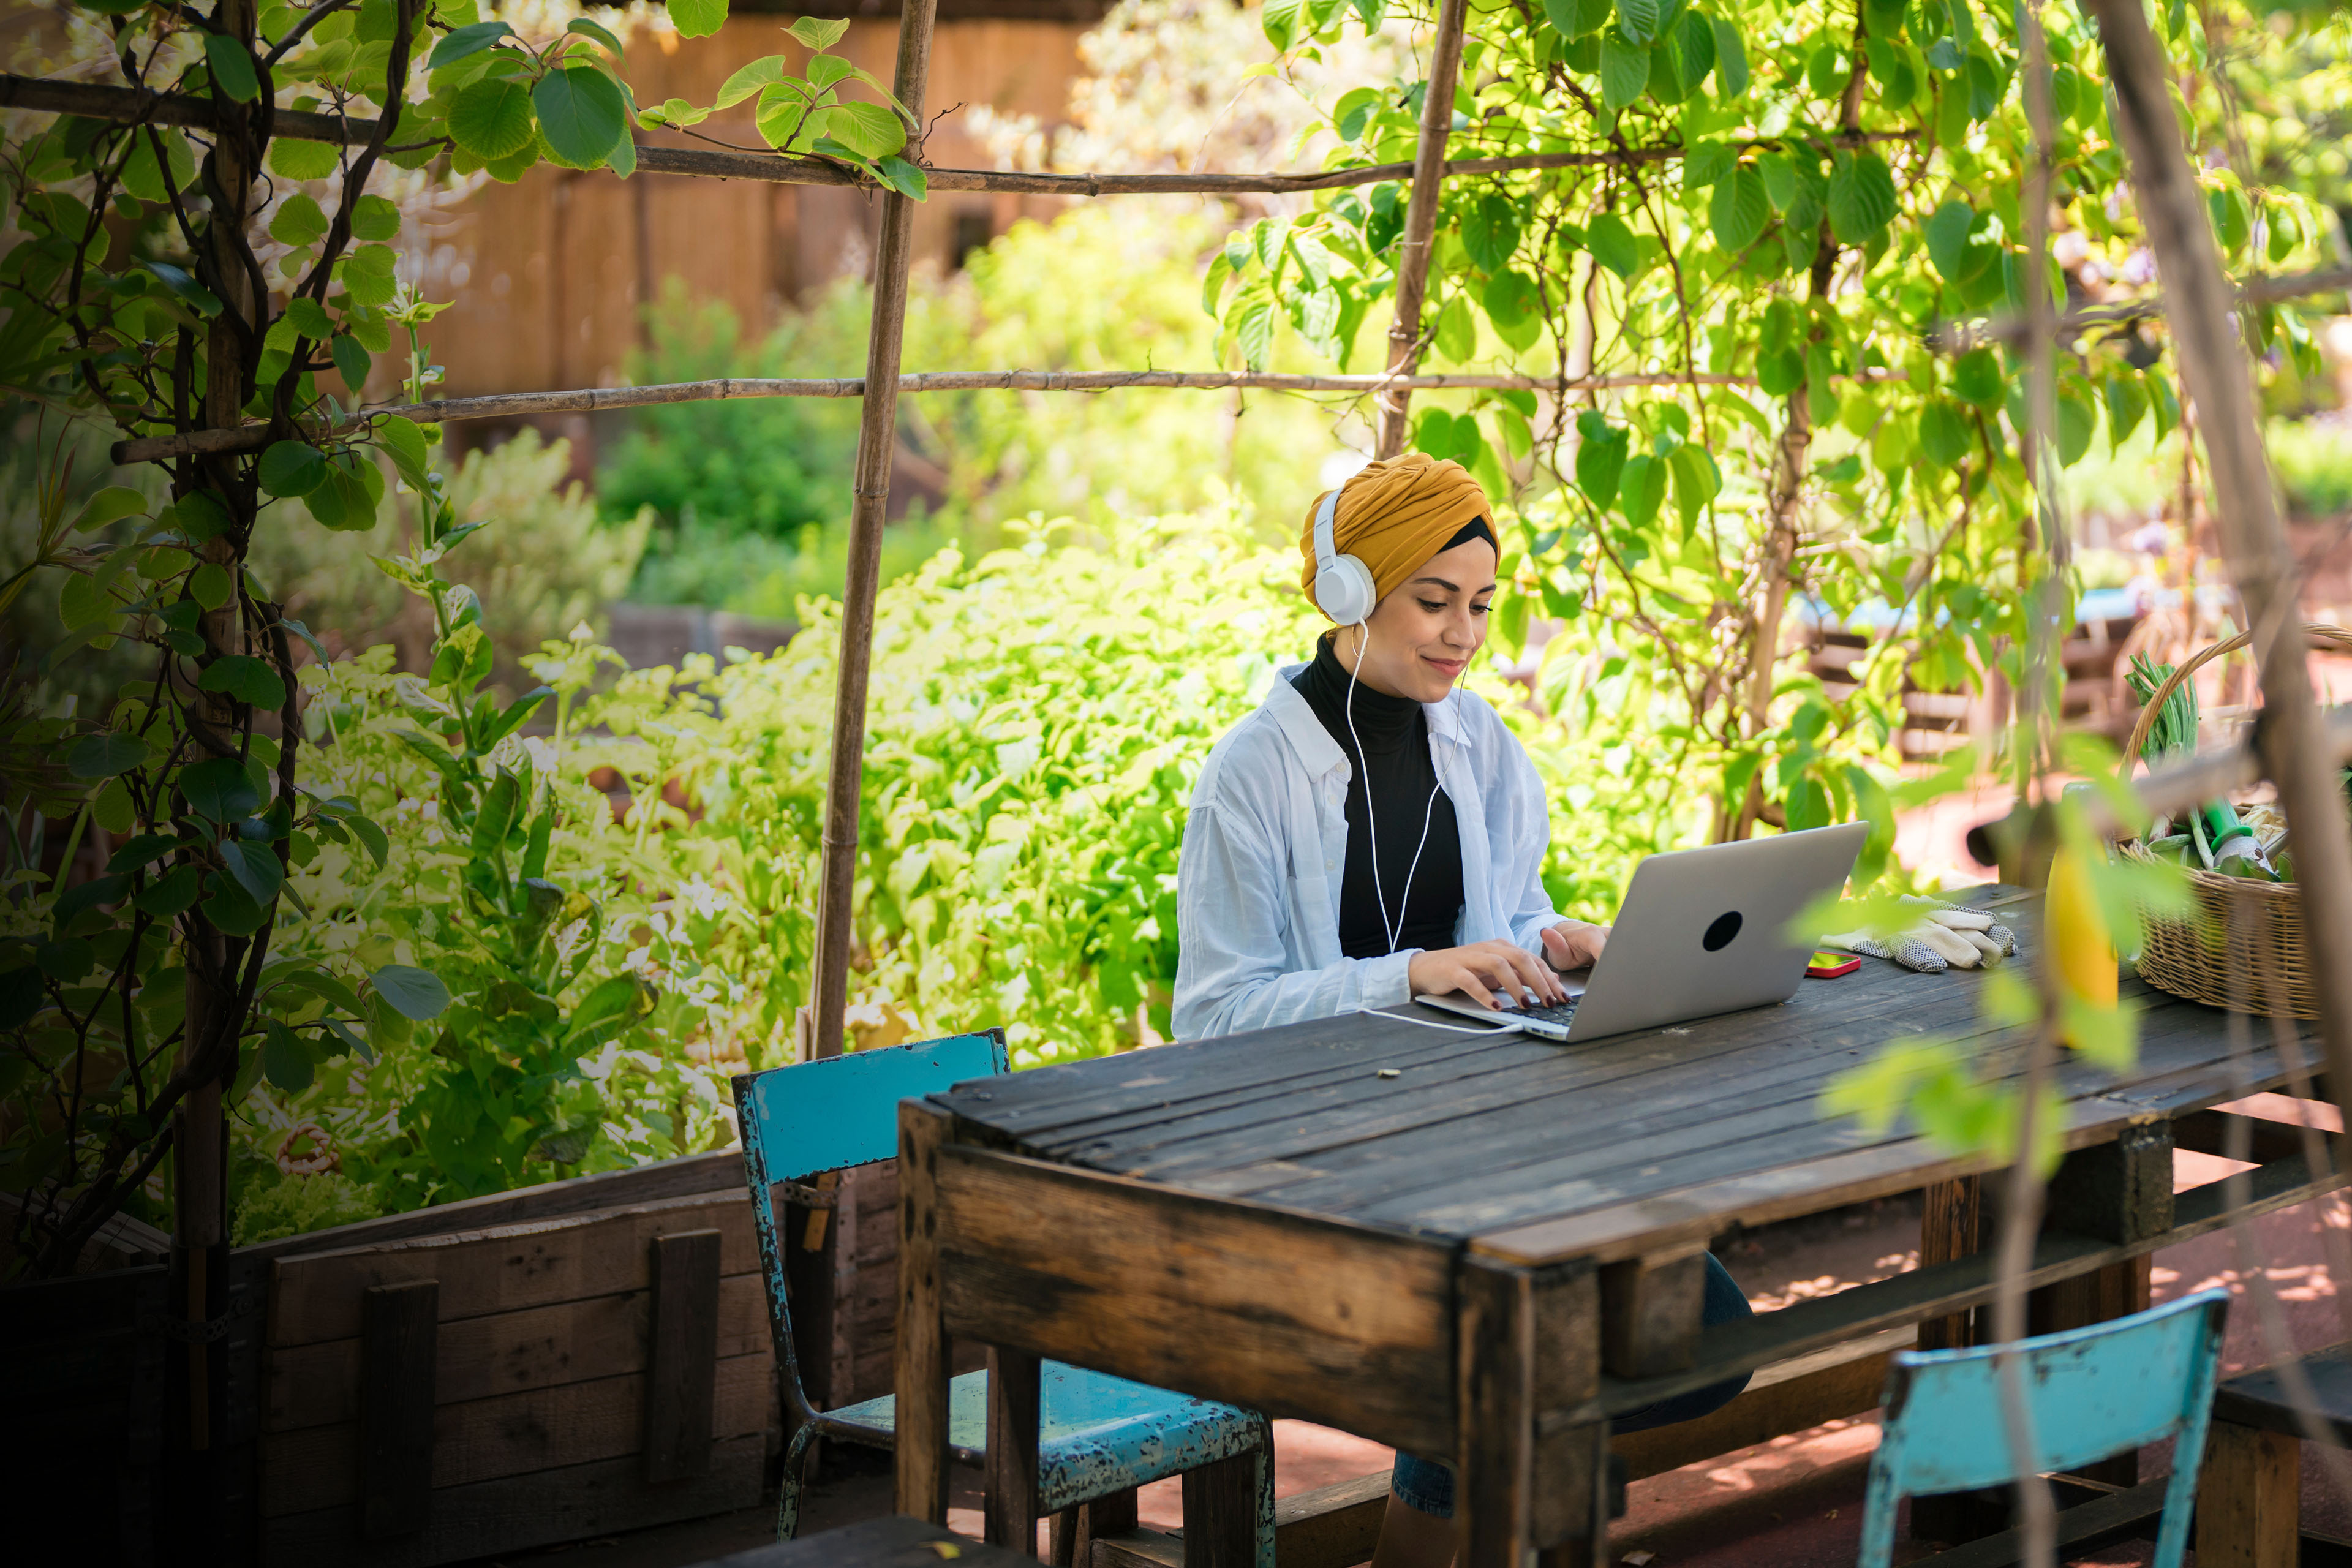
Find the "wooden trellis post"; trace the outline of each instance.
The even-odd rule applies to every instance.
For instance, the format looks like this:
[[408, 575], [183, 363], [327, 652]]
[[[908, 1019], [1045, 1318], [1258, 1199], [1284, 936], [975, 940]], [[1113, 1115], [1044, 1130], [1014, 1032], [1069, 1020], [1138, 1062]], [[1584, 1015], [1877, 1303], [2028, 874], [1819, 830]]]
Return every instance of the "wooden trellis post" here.
[[[894, 192], [884, 195], [863, 408], [856, 465], [830, 771], [822, 836], [822, 871], [817, 919], [813, 1050], [820, 1058], [841, 1054], [843, 1040], [859, 828], [859, 802], [873, 630], [880, 574], [880, 555], [896, 442], [896, 409], [911, 250], [913, 201]], [[903, 0], [892, 91], [920, 125], [937, 0]]]
[[[1397, 268], [1394, 318], [1390, 332], [1389, 374], [1409, 377], [1417, 366], [1431, 248], [1446, 168], [1445, 153], [1463, 47], [1467, 0], [1443, 0], [1424, 91], [1412, 185]], [[1399, 455], [1405, 444], [1410, 390], [1399, 388], [1383, 392], [1378, 399], [1379, 416], [1375, 457], [1383, 460]]]

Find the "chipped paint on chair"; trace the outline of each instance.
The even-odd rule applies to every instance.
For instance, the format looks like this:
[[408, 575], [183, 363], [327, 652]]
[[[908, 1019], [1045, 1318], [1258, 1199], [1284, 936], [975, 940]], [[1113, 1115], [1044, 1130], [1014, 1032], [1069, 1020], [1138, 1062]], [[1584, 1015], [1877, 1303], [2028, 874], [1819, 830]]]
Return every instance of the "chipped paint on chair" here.
[[[895, 1440], [895, 1399], [888, 1395], [826, 1412], [814, 1410], [802, 1385], [784, 1285], [783, 1248], [774, 1205], [774, 1186], [896, 1155], [898, 1101], [1009, 1070], [1002, 1031], [992, 1031], [847, 1055], [737, 1076], [732, 1082], [781, 1384], [794, 1419], [779, 1499], [778, 1539], [794, 1536], [805, 1459], [814, 1438], [822, 1434], [887, 1449]], [[1042, 1368], [1038, 1510], [1051, 1514], [1244, 1452], [1256, 1455], [1256, 1568], [1274, 1565], [1274, 1484], [1270, 1430], [1263, 1415], [1049, 1361]], [[950, 1384], [950, 1447], [958, 1458], [977, 1464], [985, 1456], [986, 1373], [958, 1375]]]
[[1963, 1491], [2005, 1484], [2024, 1474], [2070, 1469], [2168, 1436], [2177, 1438], [2153, 1568], [2180, 1568], [2209, 1422], [2229, 1299], [2227, 1290], [2210, 1289], [2122, 1319], [2018, 1342], [2036, 1452], [2021, 1466], [2013, 1458], [2003, 1417], [1996, 1346], [1897, 1354], [1889, 1373], [1882, 1436], [1869, 1472], [1859, 1568], [1885, 1568], [1892, 1557], [1897, 1506], [1904, 1496]]

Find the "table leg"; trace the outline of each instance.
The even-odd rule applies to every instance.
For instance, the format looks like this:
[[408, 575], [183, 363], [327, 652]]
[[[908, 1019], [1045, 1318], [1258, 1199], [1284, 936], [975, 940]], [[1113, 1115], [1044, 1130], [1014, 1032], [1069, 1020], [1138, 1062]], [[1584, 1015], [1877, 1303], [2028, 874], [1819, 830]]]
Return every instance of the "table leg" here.
[[1519, 1568], [1528, 1547], [1542, 1547], [1556, 1563], [1602, 1561], [1607, 1534], [1606, 1436], [1602, 1424], [1541, 1432], [1543, 1413], [1582, 1405], [1599, 1392], [1601, 1312], [1596, 1272], [1586, 1263], [1536, 1269], [1517, 1268], [1473, 1257], [1457, 1269], [1458, 1437], [1456, 1502], [1459, 1568]]
[[988, 1375], [983, 1537], [988, 1543], [1012, 1549], [1025, 1556], [1034, 1556], [1037, 1526], [1041, 1396], [1041, 1360], [1034, 1354], [992, 1345], [988, 1352]]
[[2216, 1420], [2211, 1423], [2199, 1486], [2195, 1547], [2199, 1568], [2295, 1568], [2300, 1548], [2300, 1441], [2291, 1436]]
[[952, 1121], [948, 1113], [916, 1100], [900, 1104], [898, 1306], [895, 1344], [896, 1507], [899, 1513], [944, 1526], [949, 1493], [949, 1369], [937, 1241], [936, 1172], [938, 1149], [947, 1140]]
[[[1982, 1178], [1970, 1176], [1929, 1185], [1925, 1191], [1920, 1243], [1920, 1267], [1953, 1261], [1982, 1251], [1986, 1241]], [[2006, 1514], [1986, 1507], [1971, 1495], [1919, 1496], [1912, 1500], [1910, 1531], [1913, 1540], [1958, 1543], [1994, 1533], [2006, 1527]], [[1976, 1343], [1976, 1309], [1921, 1321], [1916, 1343], [1920, 1350], [1961, 1349]]]
[[1255, 1561], [1257, 1510], [1257, 1455], [1247, 1451], [1182, 1472], [1183, 1568], [1252, 1568]]

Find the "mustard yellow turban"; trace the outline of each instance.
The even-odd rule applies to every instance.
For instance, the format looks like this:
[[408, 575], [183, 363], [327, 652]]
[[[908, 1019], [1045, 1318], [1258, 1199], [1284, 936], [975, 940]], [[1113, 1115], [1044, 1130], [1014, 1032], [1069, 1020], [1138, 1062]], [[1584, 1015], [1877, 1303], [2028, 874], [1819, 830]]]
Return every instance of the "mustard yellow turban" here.
[[[1446, 545], [1455, 533], [1475, 519], [1493, 515], [1481, 488], [1460, 464], [1415, 452], [1370, 464], [1342, 485], [1333, 521], [1337, 552], [1360, 558], [1373, 576], [1377, 596], [1382, 599]], [[1301, 583], [1311, 602], [1317, 573], [1314, 544], [1314, 519], [1324, 497], [1319, 494], [1308, 508], [1300, 543], [1304, 562]]]

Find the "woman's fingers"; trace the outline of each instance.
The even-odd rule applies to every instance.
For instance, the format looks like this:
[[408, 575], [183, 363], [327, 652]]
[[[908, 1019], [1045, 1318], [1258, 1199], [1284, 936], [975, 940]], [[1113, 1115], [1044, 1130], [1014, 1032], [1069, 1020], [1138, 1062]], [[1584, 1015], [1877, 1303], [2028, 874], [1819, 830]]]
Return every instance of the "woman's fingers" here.
[[1474, 966], [1466, 963], [1454, 964], [1454, 987], [1469, 995], [1482, 1005], [1492, 1009], [1497, 1006], [1496, 998], [1481, 983]]

